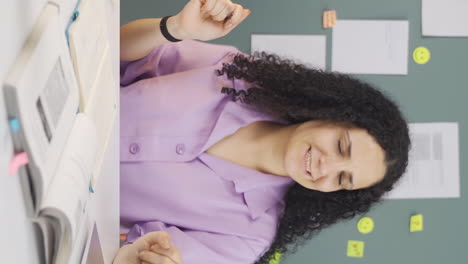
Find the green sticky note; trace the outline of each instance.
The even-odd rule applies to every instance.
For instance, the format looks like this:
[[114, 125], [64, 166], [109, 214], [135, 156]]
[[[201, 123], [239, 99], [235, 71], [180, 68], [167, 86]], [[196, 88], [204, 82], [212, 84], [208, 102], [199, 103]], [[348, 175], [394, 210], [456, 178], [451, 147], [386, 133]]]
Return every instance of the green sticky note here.
[[421, 46], [419, 47], [417, 47], [413, 52], [413, 57], [414, 61], [418, 64], [425, 64], [430, 60], [431, 56], [431, 54], [428, 48]]
[[364, 217], [360, 219], [357, 225], [357, 227], [360, 233], [367, 234], [373, 231], [375, 225], [373, 219], [369, 217]]
[[283, 255], [279, 252], [275, 252], [274, 257], [273, 255], [273, 259], [270, 260], [269, 264], [279, 264], [281, 259], [281, 255]]
[[355, 257], [362, 258], [364, 255], [364, 247], [365, 245], [363, 241], [348, 240], [347, 256], [350, 257]]
[[410, 223], [410, 232], [415, 232], [424, 230], [423, 229], [423, 215], [421, 214], [417, 214], [419, 215], [415, 215], [411, 216]]

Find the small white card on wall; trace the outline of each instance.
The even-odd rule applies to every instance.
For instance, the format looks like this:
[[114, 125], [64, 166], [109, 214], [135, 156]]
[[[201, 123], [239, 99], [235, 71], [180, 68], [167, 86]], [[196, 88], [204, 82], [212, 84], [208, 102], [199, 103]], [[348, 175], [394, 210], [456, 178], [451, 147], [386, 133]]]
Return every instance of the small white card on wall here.
[[408, 70], [408, 46], [409, 24], [407, 20], [338, 20], [337, 25], [333, 27], [332, 40], [332, 71], [353, 74], [377, 74], [400, 75], [406, 75]]

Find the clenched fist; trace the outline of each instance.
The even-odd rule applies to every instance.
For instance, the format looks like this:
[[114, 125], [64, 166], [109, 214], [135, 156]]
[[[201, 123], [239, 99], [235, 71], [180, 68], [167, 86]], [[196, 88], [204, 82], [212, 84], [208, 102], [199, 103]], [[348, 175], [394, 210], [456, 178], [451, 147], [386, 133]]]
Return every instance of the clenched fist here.
[[230, 32], [245, 19], [250, 14], [250, 10], [244, 9], [241, 5], [233, 3], [229, 0], [190, 0], [183, 9], [175, 16], [170, 18], [173, 27], [176, 31], [174, 34], [176, 38], [183, 39], [192, 39], [205, 41], [215, 39], [226, 35]]
[[113, 264], [182, 264], [182, 257], [180, 251], [175, 246], [171, 244], [169, 233], [162, 231], [148, 233], [137, 240], [134, 243], [123, 246], [118, 252], [114, 260]]

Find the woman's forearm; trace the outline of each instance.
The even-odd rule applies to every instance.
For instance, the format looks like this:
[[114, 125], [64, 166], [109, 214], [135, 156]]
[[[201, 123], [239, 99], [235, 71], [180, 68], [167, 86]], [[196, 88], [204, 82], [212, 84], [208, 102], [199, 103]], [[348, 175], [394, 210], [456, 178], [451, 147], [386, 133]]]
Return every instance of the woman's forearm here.
[[[171, 17], [166, 21], [166, 29], [174, 38], [182, 40], [191, 39], [206, 41], [218, 38], [226, 35], [244, 20], [250, 13], [249, 9], [244, 9], [241, 5], [232, 3], [231, 1], [225, 0], [206, 1], [202, 0], [190, 0], [178, 14]], [[120, 32], [120, 59], [126, 61], [132, 61], [140, 59], [144, 57], [157, 47], [169, 41], [161, 33], [160, 26], [161, 18], [148, 18], [133, 21], [121, 27]]]
[[[144, 57], [157, 47], [169, 41], [161, 34], [160, 25], [161, 18], [148, 18], [146, 19], [141, 19], [133, 21], [125, 25], [120, 28], [120, 59], [124, 61], [133, 61]], [[178, 39], [183, 39], [183, 35], [179, 33], [177, 21], [174, 16], [168, 19], [166, 24], [168, 32], [174, 37]]]

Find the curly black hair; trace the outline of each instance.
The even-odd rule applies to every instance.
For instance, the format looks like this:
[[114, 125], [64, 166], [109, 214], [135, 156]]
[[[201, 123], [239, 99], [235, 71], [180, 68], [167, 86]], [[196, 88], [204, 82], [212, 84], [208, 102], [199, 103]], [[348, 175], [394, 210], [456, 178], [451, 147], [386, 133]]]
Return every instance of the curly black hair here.
[[386, 95], [366, 83], [344, 74], [313, 69], [301, 64], [274, 54], [255, 52], [251, 57], [241, 53], [235, 55], [232, 62], [223, 64], [222, 69], [215, 71], [218, 76], [226, 74], [229, 80], [241, 79], [253, 85], [249, 89], [237, 91], [233, 88], [222, 88], [223, 93], [231, 94], [233, 100], [238, 100], [274, 117], [292, 124], [297, 124], [312, 120], [321, 120], [339, 123], [350, 123], [357, 127], [367, 130], [384, 150], [387, 169], [383, 180], [369, 188], [350, 191], [346, 190], [324, 193], [306, 188], [295, 182], [284, 196], [286, 207], [279, 219], [275, 237], [268, 250], [256, 260], [255, 264], [267, 264], [275, 257], [275, 253], [293, 253], [316, 233], [340, 220], [353, 218], [356, 214], [362, 214], [368, 211], [372, 205], [381, 200], [382, 195], [392, 189], [395, 183], [405, 171], [408, 163], [408, 153], [411, 146], [407, 123], [397, 105]]

